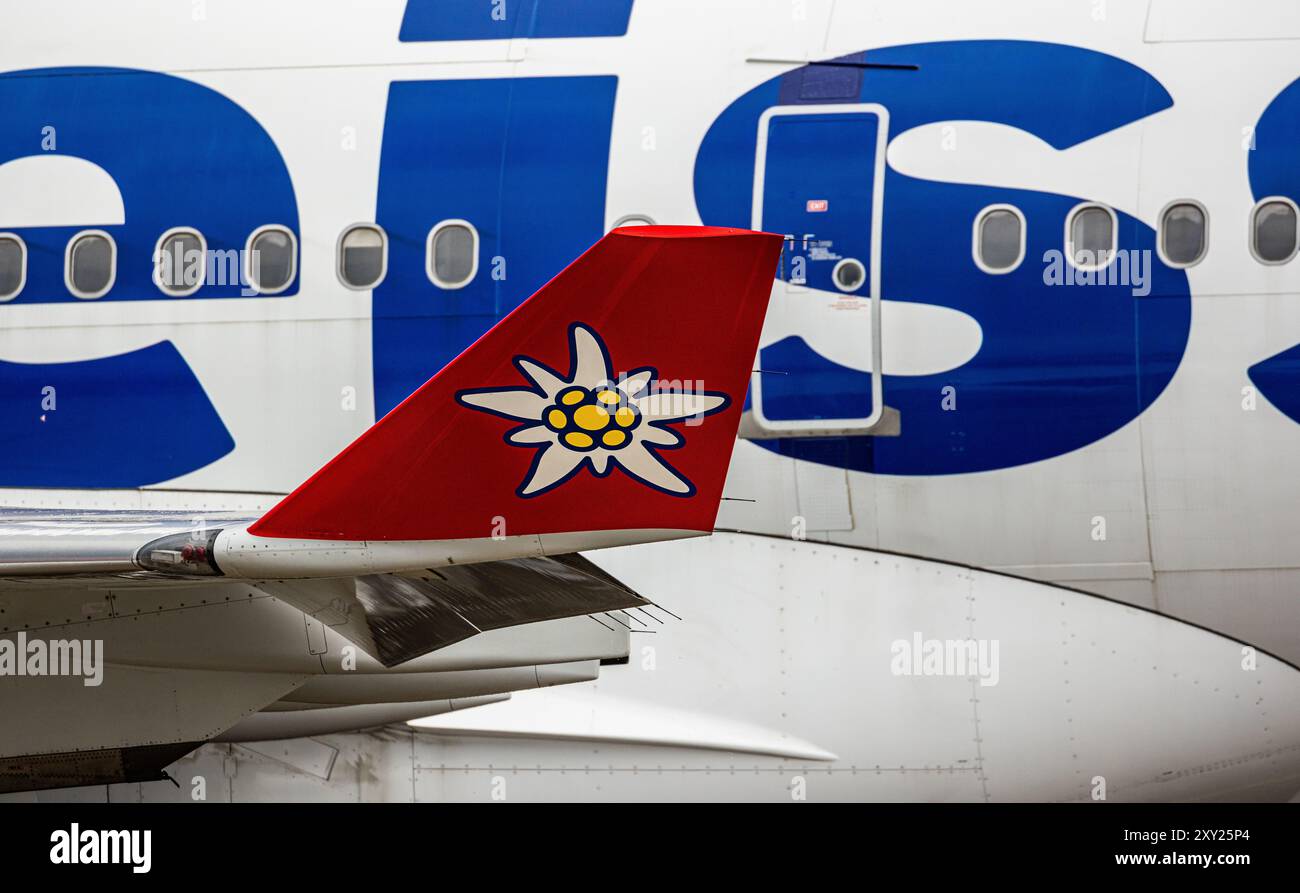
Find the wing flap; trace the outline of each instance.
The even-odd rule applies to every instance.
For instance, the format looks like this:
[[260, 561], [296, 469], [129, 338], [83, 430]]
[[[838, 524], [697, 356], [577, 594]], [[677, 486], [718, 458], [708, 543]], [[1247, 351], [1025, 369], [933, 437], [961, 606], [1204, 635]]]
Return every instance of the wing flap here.
[[309, 580], [266, 582], [259, 587], [328, 625], [389, 668], [491, 629], [639, 607], [651, 603], [577, 554], [543, 558], [527, 558], [439, 568], [416, 575], [385, 574], [324, 581]]

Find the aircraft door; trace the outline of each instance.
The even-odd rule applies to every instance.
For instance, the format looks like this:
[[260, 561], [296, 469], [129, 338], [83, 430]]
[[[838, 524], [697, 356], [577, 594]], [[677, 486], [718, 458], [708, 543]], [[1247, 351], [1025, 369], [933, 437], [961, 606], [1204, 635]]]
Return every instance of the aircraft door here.
[[878, 433], [885, 413], [880, 352], [880, 264], [885, 150], [888, 132], [888, 110], [876, 104], [773, 106], [760, 118], [753, 199], [752, 228], [784, 234], [786, 241], [752, 389], [752, 437], [831, 436]]

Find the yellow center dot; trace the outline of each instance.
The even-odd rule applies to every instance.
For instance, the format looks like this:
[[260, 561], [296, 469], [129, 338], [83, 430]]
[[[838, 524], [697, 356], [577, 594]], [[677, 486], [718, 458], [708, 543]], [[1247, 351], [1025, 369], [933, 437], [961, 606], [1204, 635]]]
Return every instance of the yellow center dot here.
[[583, 392], [577, 388], [562, 395], [561, 402], [566, 405], [573, 405], [581, 402], [584, 396]]
[[588, 448], [592, 446], [594, 442], [592, 437], [586, 434], [578, 432], [571, 432], [564, 435], [564, 439], [567, 444], [576, 448]]
[[609, 419], [609, 414], [604, 408], [594, 405], [585, 405], [576, 410], [573, 415], [574, 421], [579, 427], [589, 431], [598, 431], [607, 426]]
[[636, 414], [630, 407], [622, 407], [616, 411], [614, 418], [617, 425], [624, 428], [630, 427], [636, 421]]
[[606, 431], [602, 437], [602, 443], [608, 447], [620, 447], [627, 439], [627, 435], [622, 431], [616, 430]]
[[602, 390], [596, 394], [596, 399], [600, 402], [609, 405], [615, 405], [621, 402], [621, 397], [616, 391], [608, 390]]
[[560, 429], [566, 427], [567, 419], [563, 411], [556, 409], [551, 409], [548, 414], [548, 422], [554, 428]]

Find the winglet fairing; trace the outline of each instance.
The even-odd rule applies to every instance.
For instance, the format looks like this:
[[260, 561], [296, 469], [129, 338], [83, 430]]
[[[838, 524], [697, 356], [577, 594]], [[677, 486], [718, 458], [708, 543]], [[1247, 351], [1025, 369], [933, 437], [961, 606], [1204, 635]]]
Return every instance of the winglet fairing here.
[[224, 530], [213, 543], [215, 563], [228, 575], [246, 578], [335, 576], [564, 553], [585, 549], [698, 535], [713, 529], [781, 245], [781, 236], [733, 229], [702, 227], [634, 227], [612, 231], [249, 528]]

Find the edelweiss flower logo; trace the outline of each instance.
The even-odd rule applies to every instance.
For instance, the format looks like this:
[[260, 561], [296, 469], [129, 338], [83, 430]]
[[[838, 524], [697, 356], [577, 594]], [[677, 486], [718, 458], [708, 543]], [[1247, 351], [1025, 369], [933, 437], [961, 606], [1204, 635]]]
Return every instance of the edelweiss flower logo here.
[[522, 355], [514, 358], [515, 367], [530, 381], [533, 387], [489, 388], [461, 391], [455, 396], [463, 406], [525, 423], [505, 434], [506, 443], [538, 450], [527, 476], [516, 491], [520, 497], [534, 497], [561, 485], [587, 465], [595, 476], [604, 477], [614, 466], [648, 486], [672, 495], [692, 496], [696, 487], [667, 463], [657, 452], [682, 447], [686, 438], [666, 425], [708, 415], [725, 409], [731, 402], [727, 394], [684, 389], [650, 392], [650, 383], [659, 381], [656, 369], [644, 366], [616, 379], [606, 345], [593, 330], [577, 322], [569, 328], [570, 372], [567, 378], [540, 362]]

